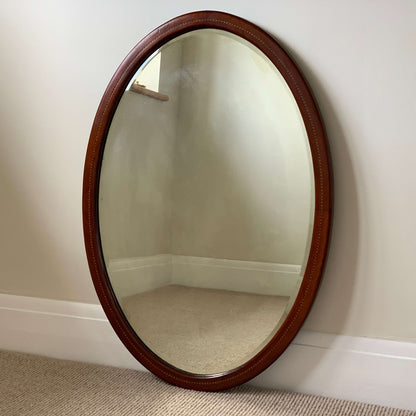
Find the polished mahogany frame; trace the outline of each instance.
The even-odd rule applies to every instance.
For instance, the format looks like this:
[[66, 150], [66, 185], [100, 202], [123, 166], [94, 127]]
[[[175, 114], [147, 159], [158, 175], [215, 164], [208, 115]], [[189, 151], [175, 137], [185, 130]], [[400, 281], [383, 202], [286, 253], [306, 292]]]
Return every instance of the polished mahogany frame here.
[[[112, 78], [101, 100], [91, 131], [85, 163], [83, 189], [83, 219], [85, 244], [90, 269], [95, 288], [103, 308], [116, 333], [127, 348], [143, 365], [155, 374], [168, 382], [182, 387], [210, 391], [225, 389], [242, 383], [256, 376], [274, 362], [290, 344], [306, 318], [316, 294], [326, 255], [329, 233], [331, 209], [331, 197], [328, 155], [324, 129], [310, 90], [295, 64], [272, 37], [255, 25], [239, 17], [216, 11], [201, 11], [186, 14], [175, 18], [163, 24], [139, 42], [123, 61]], [[313, 163], [315, 186], [315, 208], [312, 241], [304, 278], [295, 302], [286, 319], [268, 344], [251, 359], [239, 367], [223, 373], [211, 375], [204, 375], [188, 373], [172, 366], [158, 357], [140, 340], [127, 321], [115, 297], [105, 266], [101, 245], [98, 212], [98, 195], [102, 157], [111, 121], [126, 87], [139, 68], [152, 53], [170, 40], [187, 32], [203, 28], [213, 28], [228, 31], [247, 40], [262, 51], [274, 64], [283, 76], [292, 92], [302, 115], [308, 136]]]

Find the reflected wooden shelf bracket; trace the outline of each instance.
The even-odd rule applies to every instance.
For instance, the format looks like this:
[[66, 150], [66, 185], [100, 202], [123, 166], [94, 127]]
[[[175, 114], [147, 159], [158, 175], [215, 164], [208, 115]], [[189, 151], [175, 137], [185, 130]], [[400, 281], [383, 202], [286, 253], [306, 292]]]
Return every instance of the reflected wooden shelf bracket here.
[[138, 82], [134, 82], [130, 87], [130, 91], [132, 91], [139, 94], [145, 95], [152, 98], [162, 101], [167, 101], [170, 99], [167, 95], [148, 89], [143, 85], [139, 84]]

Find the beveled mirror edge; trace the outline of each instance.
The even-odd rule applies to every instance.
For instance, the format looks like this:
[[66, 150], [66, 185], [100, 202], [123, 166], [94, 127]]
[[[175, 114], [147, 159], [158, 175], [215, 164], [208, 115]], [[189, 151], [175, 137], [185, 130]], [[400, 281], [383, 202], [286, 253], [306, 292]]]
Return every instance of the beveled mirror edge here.
[[[186, 14], [175, 18], [158, 27], [137, 44], [123, 61], [112, 78], [101, 100], [92, 128], [85, 161], [83, 185], [83, 221], [85, 245], [90, 270], [94, 286], [102, 306], [113, 328], [128, 350], [149, 370], [167, 382], [186, 388], [209, 391], [222, 390], [244, 383], [260, 373], [273, 363], [289, 345], [301, 327], [311, 307], [317, 291], [326, 256], [330, 228], [331, 210], [331, 194], [329, 160], [324, 129], [317, 107], [306, 83], [298, 69], [291, 59], [271, 36], [255, 25], [234, 15], [215, 11], [201, 11]], [[303, 281], [293, 306], [284, 322], [268, 344], [250, 360], [241, 366], [225, 373], [213, 375], [200, 375], [184, 372], [168, 364], [159, 358], [140, 341], [128, 323], [114, 295], [107, 273], [101, 248], [98, 213], [98, 196], [101, 162], [107, 134], [112, 118], [126, 86], [142, 63], [150, 56], [152, 52], [168, 41], [184, 33], [201, 28], [222, 29], [240, 36], [255, 45], [274, 63], [285, 79], [295, 98], [305, 124], [312, 156], [315, 184], [315, 212], [311, 247]]]

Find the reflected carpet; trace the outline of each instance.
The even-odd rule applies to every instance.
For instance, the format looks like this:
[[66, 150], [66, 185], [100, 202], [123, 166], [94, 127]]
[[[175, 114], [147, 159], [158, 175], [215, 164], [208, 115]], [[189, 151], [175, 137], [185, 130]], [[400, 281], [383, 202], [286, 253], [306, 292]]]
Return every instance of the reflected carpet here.
[[145, 344], [160, 357], [171, 364], [186, 371], [199, 374], [214, 374], [228, 371], [241, 365], [254, 356], [265, 344], [275, 332], [288, 304], [289, 297], [264, 295], [225, 290], [198, 288], [176, 285], [168, 285], [153, 290], [137, 294], [123, 299], [122, 304], [124, 312], [130, 324]]

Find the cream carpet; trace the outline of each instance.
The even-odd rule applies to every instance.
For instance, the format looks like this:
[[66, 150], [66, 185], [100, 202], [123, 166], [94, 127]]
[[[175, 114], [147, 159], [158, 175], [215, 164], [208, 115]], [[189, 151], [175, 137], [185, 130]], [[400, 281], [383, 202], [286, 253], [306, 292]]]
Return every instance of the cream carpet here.
[[123, 310], [130, 324], [145, 344], [160, 357], [171, 364], [186, 371], [199, 374], [210, 374], [224, 372], [240, 366], [255, 355], [274, 332], [285, 310], [290, 297], [262, 295], [225, 290], [196, 288], [178, 285], [168, 285], [163, 287], [131, 296], [122, 300]]
[[211, 393], [191, 391], [168, 385], [149, 373], [59, 360], [5, 351], [0, 351], [0, 416], [48, 416], [52, 415], [113, 416], [127, 415], [160, 416], [188, 415], [197, 416], [223, 415], [228, 416], [263, 416], [268, 415], [283, 416], [416, 416], [414, 412], [327, 398], [277, 391], [259, 390], [242, 386], [225, 392]]

